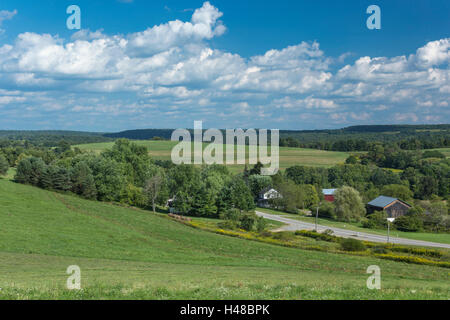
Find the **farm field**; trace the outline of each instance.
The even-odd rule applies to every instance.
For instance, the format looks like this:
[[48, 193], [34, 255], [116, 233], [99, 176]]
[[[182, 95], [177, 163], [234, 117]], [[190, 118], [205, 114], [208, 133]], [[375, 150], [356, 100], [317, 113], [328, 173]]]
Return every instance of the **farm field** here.
[[[330, 167], [340, 163], [344, 163], [349, 154], [345, 152], [337, 152], [309, 149], [280, 147], [280, 169], [284, 169], [296, 165], [300, 165], [320, 167]], [[172, 148], [179, 143], [178, 142], [166, 141], [153, 141], [133, 140], [134, 143], [147, 147], [149, 151], [149, 155], [158, 160], [170, 160]], [[85, 151], [92, 151], [98, 153], [113, 146], [114, 142], [107, 142], [105, 143], [98, 143], [77, 145], [75, 146]], [[230, 165], [231, 172], [239, 172], [244, 169], [244, 165]], [[246, 159], [248, 159], [248, 146], [246, 149]], [[208, 144], [204, 143], [202, 148], [205, 148]]]
[[[224, 236], [192, 228], [169, 219], [164, 215], [138, 209], [122, 207], [112, 204], [89, 201], [68, 195], [59, 194], [11, 182], [3, 179], [0, 185], [0, 299], [62, 299], [69, 298], [92, 299], [96, 298], [165, 299], [433, 299], [447, 299], [450, 295], [448, 269], [421, 265], [408, 264], [369, 257], [301, 250]], [[67, 278], [66, 270], [69, 265], [80, 265], [83, 291], [69, 291], [64, 288]], [[382, 271], [382, 290], [370, 290], [366, 288], [367, 266], [379, 265]]]
[[[450, 234], [442, 233], [413, 232], [404, 232], [396, 230], [391, 230], [390, 237], [399, 237], [409, 239], [450, 244]], [[375, 234], [380, 235], [387, 235], [387, 230], [382, 230], [363, 228], [360, 223], [352, 222], [342, 222], [334, 220], [322, 218], [318, 218], [318, 224], [320, 225], [352, 230], [356, 232], [362, 232]], [[258, 211], [264, 212], [272, 214], [281, 215], [289, 218], [311, 223], [315, 223], [315, 216], [307, 216], [287, 213], [275, 210], [263, 208], [257, 208], [257, 212]]]

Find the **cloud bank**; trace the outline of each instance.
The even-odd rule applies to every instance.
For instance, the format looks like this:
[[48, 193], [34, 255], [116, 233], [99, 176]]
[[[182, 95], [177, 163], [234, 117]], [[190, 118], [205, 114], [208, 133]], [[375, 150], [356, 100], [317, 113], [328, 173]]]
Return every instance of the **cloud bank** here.
[[[193, 120], [204, 120], [206, 126], [223, 127], [256, 127], [301, 129], [320, 128], [366, 123], [449, 123], [448, 103], [450, 94], [450, 38], [428, 42], [411, 54], [397, 57], [360, 57], [343, 66], [340, 58], [327, 57], [317, 42], [304, 42], [279, 50], [271, 50], [247, 59], [235, 54], [211, 47], [210, 40], [227, 32], [220, 10], [206, 1], [202, 7], [195, 10], [190, 21], [175, 20], [127, 35], [107, 35], [100, 31], [80, 30], [69, 41], [50, 34], [25, 33], [18, 35], [15, 42], [0, 47], [0, 111], [3, 125], [12, 127], [26, 123], [35, 128], [64, 128], [102, 130], [112, 130], [141, 127], [181, 127], [192, 126]], [[0, 23], [7, 15], [1, 11]]]

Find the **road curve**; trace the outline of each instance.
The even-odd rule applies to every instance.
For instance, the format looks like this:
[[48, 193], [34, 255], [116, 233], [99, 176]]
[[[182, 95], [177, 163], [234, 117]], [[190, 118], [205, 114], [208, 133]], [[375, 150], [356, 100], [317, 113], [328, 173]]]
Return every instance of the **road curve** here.
[[[336, 236], [348, 238], [355, 238], [361, 240], [385, 243], [387, 242], [387, 236], [373, 234], [360, 232], [327, 226], [318, 225], [318, 231], [321, 232], [329, 229], [333, 231]], [[287, 225], [277, 229], [277, 231], [311, 230], [315, 229], [315, 224], [292, 219], [282, 216], [260, 212], [256, 210], [256, 214], [270, 220], [273, 220], [284, 223]], [[419, 246], [433, 247], [437, 247], [450, 249], [450, 245], [448, 244], [439, 243], [424, 241], [401, 238], [390, 236], [390, 243]]]

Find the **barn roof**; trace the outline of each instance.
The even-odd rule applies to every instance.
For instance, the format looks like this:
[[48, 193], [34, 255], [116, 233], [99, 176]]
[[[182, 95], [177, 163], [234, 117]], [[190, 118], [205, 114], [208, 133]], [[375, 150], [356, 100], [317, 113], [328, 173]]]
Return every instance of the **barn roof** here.
[[399, 199], [385, 196], [380, 196], [378, 197], [367, 204], [376, 207], [384, 208], [389, 205], [395, 201], [400, 201], [405, 204], [409, 206], [410, 206], [409, 204]]
[[387, 206], [398, 199], [396, 198], [389, 197], [385, 196], [380, 196], [370, 202], [368, 204], [375, 207], [379, 207], [383, 208]]
[[336, 190], [337, 189], [322, 189], [322, 193], [325, 195], [334, 195]]

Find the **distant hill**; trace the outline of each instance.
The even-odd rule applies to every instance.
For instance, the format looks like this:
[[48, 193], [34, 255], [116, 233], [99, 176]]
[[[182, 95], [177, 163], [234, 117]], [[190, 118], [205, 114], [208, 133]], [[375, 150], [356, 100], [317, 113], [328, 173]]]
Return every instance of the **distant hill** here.
[[[290, 137], [288, 136], [299, 138], [304, 137], [305, 138], [311, 136], [311, 138], [319, 136], [344, 136], [348, 134], [395, 133], [399, 133], [408, 134], [424, 132], [450, 132], [450, 124], [442, 124], [438, 125], [363, 125], [346, 127], [341, 129], [300, 130], [280, 130], [280, 136], [283, 137]], [[147, 140], [158, 137], [169, 140], [174, 129], [139, 129], [137, 130], [129, 130], [116, 133], [110, 133], [104, 134], [105, 137], [114, 138], [126, 138], [134, 140]]]
[[147, 140], [152, 139], [155, 137], [159, 137], [165, 140], [170, 140], [172, 133], [175, 129], [138, 129], [136, 130], [130, 130], [114, 133], [110, 133], [104, 134], [105, 137], [114, 138], [125, 138], [133, 140]]
[[21, 130], [0, 130], [0, 140], [4, 140], [27, 141], [36, 145], [40, 145], [50, 147], [55, 146], [62, 140], [63, 140], [73, 145], [85, 143], [94, 143], [111, 141], [112, 139], [104, 136], [104, 133], [94, 132], [69, 131], [59, 130], [39, 130], [35, 131]]
[[[421, 148], [428, 148], [447, 147], [450, 143], [450, 124], [441, 124], [437, 125], [365, 125], [351, 126], [339, 129], [305, 130], [280, 130], [281, 143], [285, 146], [291, 146], [290, 138], [298, 142], [293, 145], [305, 147], [339, 151], [350, 151], [354, 149], [350, 148], [334, 147], [329, 144], [338, 143], [345, 143], [350, 140], [363, 140], [367, 142], [376, 142], [387, 143], [396, 142], [405, 144], [405, 141], [417, 139], [421, 141]], [[165, 140], [170, 140], [174, 129], [137, 129], [111, 133], [68, 131], [63, 131], [59, 130], [51, 131], [17, 131], [0, 130], [0, 139], [19, 140], [26, 140], [36, 144], [48, 146], [55, 146], [60, 140], [64, 140], [73, 145], [89, 143], [107, 142], [120, 138], [126, 138], [132, 140], [151, 140], [157, 138]], [[413, 143], [411, 148], [416, 150], [416, 145]], [[194, 130], [190, 129], [191, 135]]]
[[342, 129], [343, 131], [348, 132], [403, 132], [426, 131], [434, 131], [438, 130], [445, 131], [450, 131], [450, 124], [439, 124], [437, 125], [366, 125], [352, 126]]

